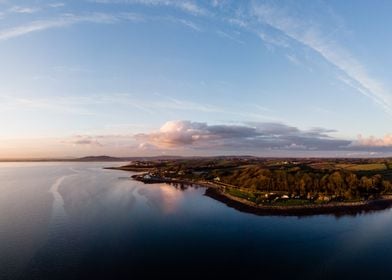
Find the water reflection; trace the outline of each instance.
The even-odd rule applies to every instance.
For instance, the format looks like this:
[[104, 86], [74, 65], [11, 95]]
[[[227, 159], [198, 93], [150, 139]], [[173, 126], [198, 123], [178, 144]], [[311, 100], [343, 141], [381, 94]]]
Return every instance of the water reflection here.
[[147, 185], [128, 179], [128, 174], [120, 171], [102, 170], [96, 163], [72, 164], [61, 164], [0, 165], [0, 279], [99, 279], [128, 278], [141, 271], [145, 273], [159, 270], [161, 274], [169, 269], [174, 274], [177, 267], [210, 276], [213, 272], [226, 271], [227, 267], [241, 268], [242, 277], [254, 272], [277, 279], [336, 279], [343, 275], [345, 279], [362, 279], [366, 277], [382, 277], [392, 272], [389, 262], [392, 257], [392, 211], [388, 210], [353, 216], [311, 216], [303, 217], [259, 216], [240, 212], [204, 195], [205, 189], [197, 186], [157, 184]]

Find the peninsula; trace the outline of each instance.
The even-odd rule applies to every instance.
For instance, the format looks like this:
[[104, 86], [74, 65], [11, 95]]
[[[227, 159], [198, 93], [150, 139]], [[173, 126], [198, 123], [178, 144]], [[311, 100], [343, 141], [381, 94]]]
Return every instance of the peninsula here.
[[377, 159], [297, 159], [293, 158], [285, 159], [246, 157], [232, 157], [157, 159], [132, 161], [130, 164], [112, 169], [137, 172], [132, 178], [149, 184], [158, 183], [167, 183], [177, 185], [199, 185], [207, 187], [206, 195], [223, 202], [230, 206], [240, 210], [260, 214], [299, 215], [331, 213], [356, 213], [375, 210], [384, 209], [392, 205], [392, 159], [387, 158]]

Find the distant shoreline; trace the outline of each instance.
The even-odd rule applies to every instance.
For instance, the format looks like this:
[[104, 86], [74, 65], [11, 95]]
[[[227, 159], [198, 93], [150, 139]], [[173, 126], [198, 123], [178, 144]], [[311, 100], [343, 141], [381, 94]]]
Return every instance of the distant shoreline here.
[[142, 182], [146, 184], [155, 184], [162, 183], [173, 184], [196, 185], [206, 187], [206, 191], [205, 195], [223, 203], [230, 207], [242, 212], [250, 213], [262, 216], [272, 215], [281, 216], [307, 216], [327, 214], [332, 214], [337, 216], [344, 215], [354, 215], [362, 213], [387, 209], [392, 207], [392, 195], [385, 195], [375, 199], [362, 201], [346, 202], [330, 202], [323, 204], [291, 205], [284, 206], [280, 205], [266, 205], [256, 204], [251, 201], [231, 195], [221, 190], [221, 186], [209, 181], [193, 181], [178, 179], [173, 179], [157, 178], [145, 179], [143, 175], [145, 175], [149, 168], [137, 168], [130, 170], [129, 168], [115, 167], [109, 167], [108, 169], [127, 171], [139, 172], [143, 174], [136, 174], [131, 176], [134, 180]]

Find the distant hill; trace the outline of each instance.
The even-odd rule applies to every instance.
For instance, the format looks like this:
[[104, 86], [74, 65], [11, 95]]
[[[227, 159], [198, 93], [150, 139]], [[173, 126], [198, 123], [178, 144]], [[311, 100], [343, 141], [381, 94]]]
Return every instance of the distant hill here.
[[108, 156], [103, 155], [101, 156], [88, 156], [80, 158], [74, 159], [70, 160], [72, 161], [83, 162], [89, 162], [106, 161], [126, 161], [129, 159], [123, 158], [114, 157]]
[[71, 161], [84, 162], [89, 162], [106, 161], [110, 162], [111, 161], [127, 161], [148, 160], [171, 160], [180, 159], [183, 157], [179, 156], [163, 156], [143, 157], [114, 157], [103, 155], [101, 156], [88, 156], [80, 158], [74, 159]]

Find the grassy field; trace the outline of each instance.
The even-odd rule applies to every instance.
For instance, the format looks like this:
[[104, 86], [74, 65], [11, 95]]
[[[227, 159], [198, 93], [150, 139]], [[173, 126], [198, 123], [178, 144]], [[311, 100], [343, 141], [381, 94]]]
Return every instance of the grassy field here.
[[387, 166], [383, 163], [371, 163], [367, 164], [336, 164], [335, 167], [341, 169], [352, 171], [367, 171], [386, 170], [387, 168]]
[[248, 192], [244, 192], [238, 189], [232, 188], [227, 188], [226, 191], [229, 194], [233, 196], [249, 200], [255, 202], [256, 202], [256, 198], [254, 194]]

